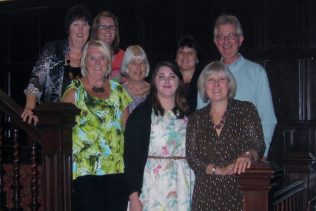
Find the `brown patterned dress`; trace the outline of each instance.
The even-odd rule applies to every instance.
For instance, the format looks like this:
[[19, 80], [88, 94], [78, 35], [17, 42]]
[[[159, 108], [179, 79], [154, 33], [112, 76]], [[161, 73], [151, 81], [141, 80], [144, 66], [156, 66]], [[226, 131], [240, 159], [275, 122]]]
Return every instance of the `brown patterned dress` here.
[[219, 136], [217, 134], [210, 117], [210, 105], [207, 106], [197, 111], [190, 116], [188, 124], [186, 141], [187, 157], [190, 166], [195, 172], [196, 178], [193, 195], [192, 207], [192, 211], [217, 211], [221, 210], [228, 211], [230, 210], [235, 211], [242, 210], [242, 193], [239, 184], [238, 175], [233, 175], [229, 176], [207, 175], [206, 170], [207, 165], [211, 163], [222, 167], [231, 163], [242, 154], [251, 149], [257, 150], [260, 158], [263, 154], [265, 149], [265, 144], [263, 136], [262, 128], [259, 117], [254, 105], [248, 102], [230, 99], [228, 103], [225, 123]]

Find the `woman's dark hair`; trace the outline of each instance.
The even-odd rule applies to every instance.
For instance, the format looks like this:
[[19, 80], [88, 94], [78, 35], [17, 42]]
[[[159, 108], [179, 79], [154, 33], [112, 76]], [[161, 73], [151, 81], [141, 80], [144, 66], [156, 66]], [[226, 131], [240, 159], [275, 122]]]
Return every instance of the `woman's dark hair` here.
[[162, 115], [164, 114], [164, 110], [158, 98], [157, 92], [157, 88], [155, 83], [155, 79], [160, 68], [164, 66], [169, 67], [172, 71], [179, 79], [179, 85], [176, 91], [175, 96], [175, 107], [173, 111], [178, 118], [182, 118], [186, 115], [188, 114], [189, 110], [184, 94], [184, 84], [182, 75], [178, 67], [175, 63], [168, 61], [162, 61], [164, 62], [159, 62], [156, 66], [153, 72], [150, 85], [151, 85], [150, 93], [147, 99], [147, 102], [151, 104], [153, 108], [156, 115]]
[[89, 9], [84, 5], [82, 4], [78, 4], [80, 5], [76, 5], [70, 8], [66, 13], [64, 21], [64, 25], [66, 33], [68, 34], [70, 25], [76, 20], [82, 20], [86, 21], [90, 26], [91, 24], [91, 13]]
[[176, 52], [180, 49], [186, 47], [194, 49], [196, 51], [197, 59], [200, 60], [201, 58], [201, 51], [200, 47], [198, 43], [191, 35], [188, 34], [181, 37], [177, 40]]

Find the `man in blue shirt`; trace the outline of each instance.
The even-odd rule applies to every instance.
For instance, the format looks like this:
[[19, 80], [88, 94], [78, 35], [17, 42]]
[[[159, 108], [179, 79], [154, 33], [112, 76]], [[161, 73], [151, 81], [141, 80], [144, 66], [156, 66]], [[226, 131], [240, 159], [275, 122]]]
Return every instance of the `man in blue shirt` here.
[[[244, 39], [242, 28], [240, 23], [236, 16], [228, 15], [222, 15], [217, 18], [214, 27], [214, 42], [222, 57], [221, 61], [228, 66], [235, 78], [237, 83], [237, 90], [235, 99], [252, 102], [257, 108], [262, 124], [266, 148], [263, 159], [265, 160], [268, 154], [269, 148], [277, 121], [275, 116], [269, 83], [265, 69], [260, 65], [246, 59], [239, 53], [239, 49]], [[208, 104], [208, 102], [204, 102], [198, 95], [198, 102], [197, 109], [201, 108]]]

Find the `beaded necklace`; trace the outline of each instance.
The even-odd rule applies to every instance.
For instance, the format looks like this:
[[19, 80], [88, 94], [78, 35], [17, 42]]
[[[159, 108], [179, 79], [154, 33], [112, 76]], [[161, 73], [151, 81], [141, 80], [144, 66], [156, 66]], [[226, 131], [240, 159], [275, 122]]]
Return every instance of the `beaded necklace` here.
[[102, 93], [106, 90], [102, 87], [99, 87], [101, 88], [93, 86], [92, 87], [92, 91], [95, 93]]
[[102, 87], [98, 87], [94, 86], [87, 78], [88, 83], [92, 86], [92, 91], [97, 94], [99, 94], [104, 93], [105, 90], [103, 86]]
[[215, 124], [215, 123], [212, 116], [212, 111], [211, 114], [211, 120], [213, 124], [213, 128], [217, 130], [220, 130], [223, 126], [225, 122], [226, 116], [226, 114], [227, 110], [225, 110], [224, 114], [223, 114], [219, 123], [217, 124]]

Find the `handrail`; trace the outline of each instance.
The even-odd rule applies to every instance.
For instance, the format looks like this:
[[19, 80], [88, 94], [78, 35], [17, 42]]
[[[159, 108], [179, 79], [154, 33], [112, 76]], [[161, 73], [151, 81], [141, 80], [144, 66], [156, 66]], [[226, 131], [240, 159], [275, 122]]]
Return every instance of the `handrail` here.
[[277, 167], [274, 163], [268, 162], [256, 162], [252, 164], [251, 168], [246, 170], [246, 172], [239, 175], [239, 181], [243, 194], [243, 211], [254, 211], [252, 210], [260, 211], [267, 211], [271, 210], [271, 203], [269, 203], [271, 199], [271, 195], [270, 193], [271, 189], [278, 186], [278, 180], [283, 176], [283, 171]]
[[41, 131], [33, 125], [28, 124], [21, 119], [22, 108], [11, 98], [2, 90], [0, 88], [0, 110], [2, 110], [6, 115], [10, 117], [13, 122], [22, 129], [31, 137], [39, 143], [42, 144], [41, 141]]
[[274, 206], [285, 200], [294, 195], [298, 193], [299, 192], [303, 191], [305, 189], [304, 185], [304, 181], [300, 180], [285, 187], [278, 191], [273, 194], [273, 204]]
[[4, 112], [6, 116], [8, 116], [16, 126], [24, 130], [29, 136], [33, 140], [37, 141], [41, 146], [42, 173], [41, 178], [42, 193], [43, 193], [42, 209], [46, 211], [70, 211], [71, 207], [72, 163], [72, 129], [75, 124], [75, 116], [79, 114], [79, 110], [72, 104], [68, 103], [46, 103], [40, 104], [34, 109], [34, 113], [38, 116], [39, 121], [36, 127], [23, 122], [20, 116], [23, 109], [0, 89], [0, 110]]

